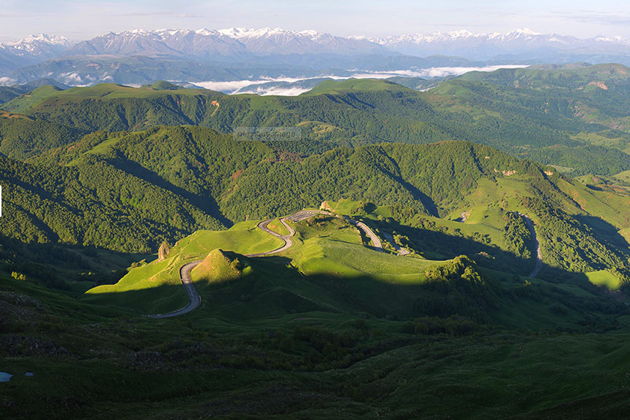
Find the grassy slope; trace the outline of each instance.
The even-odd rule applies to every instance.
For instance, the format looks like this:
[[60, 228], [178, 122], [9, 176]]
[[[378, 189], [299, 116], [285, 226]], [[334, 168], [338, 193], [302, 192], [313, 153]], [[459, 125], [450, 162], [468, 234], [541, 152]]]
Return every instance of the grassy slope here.
[[[337, 221], [309, 224], [303, 223], [299, 225], [298, 229], [299, 234], [296, 246], [287, 253], [293, 258], [293, 263], [304, 275], [326, 274], [341, 277], [352, 277], [369, 276], [375, 279], [396, 284], [418, 284], [424, 280], [423, 274], [426, 269], [440, 264], [441, 262], [428, 260], [417, 257], [402, 258], [396, 255], [377, 251], [364, 246], [358, 231], [350, 226]], [[338, 228], [325, 226], [329, 223]]]
[[[120, 281], [113, 285], [102, 285], [89, 290], [87, 300], [93, 302], [111, 302], [119, 305], [138, 309], [151, 313], [165, 312], [182, 306], [186, 303], [188, 298], [181, 285], [179, 277], [179, 268], [185, 263], [203, 258], [211, 251], [218, 248], [245, 254], [267, 251], [278, 247], [282, 244], [279, 239], [267, 234], [256, 227], [258, 222], [253, 221], [239, 223], [224, 231], [199, 231], [177, 242], [170, 251], [168, 257], [162, 261], [156, 260], [144, 265], [132, 269]], [[130, 301], [126, 291], [144, 291], [140, 294], [132, 294], [133, 299]], [[177, 286], [170, 289], [163, 286]]]
[[[521, 328], [509, 330], [459, 320], [413, 319], [402, 309], [425, 290], [406, 284], [397, 285], [360, 276], [297, 276], [280, 256], [252, 260], [252, 273], [227, 283], [197, 285], [203, 297], [203, 307], [181, 319], [152, 320], [130, 315], [110, 305], [115, 301], [78, 301], [24, 282], [0, 280], [1, 339], [0, 355], [13, 355], [0, 359], [0, 370], [20, 375], [31, 370], [35, 377], [16, 376], [0, 397], [10, 415], [109, 418], [133, 418], [175, 415], [189, 417], [228, 416], [267, 418], [276, 416], [365, 418], [380, 417], [464, 416], [470, 418], [506, 417], [529, 413], [534, 419], [538, 413], [572, 400], [585, 414], [618, 416], [629, 408], [626, 400], [613, 397], [625, 387], [624, 360], [628, 337], [621, 317], [619, 330], [606, 333], [598, 330], [616, 318], [615, 314], [599, 315], [601, 325], [579, 326], [594, 319], [569, 307], [548, 308], [548, 295], [509, 299], [496, 310], [496, 321]], [[361, 247], [359, 234], [340, 222], [299, 223], [295, 258], [326, 242], [345, 245], [344, 250]], [[252, 224], [244, 224], [211, 245], [230, 244], [233, 235], [245, 235], [249, 247], [258, 242], [246, 233]], [[404, 258], [366, 250], [362, 258], [382, 257], [383, 268]], [[39, 350], [17, 345], [6, 338], [17, 334], [39, 343]], [[19, 312], [14, 312], [16, 298], [4, 291], [35, 297], [39, 304], [22, 299]], [[198, 241], [182, 241], [173, 250], [200, 251]], [[557, 303], [571, 295], [589, 297], [590, 292], [576, 287], [567, 289]], [[340, 263], [353, 265], [356, 254], [330, 253]], [[608, 394], [612, 396], [600, 402], [581, 400]], [[61, 345], [72, 354], [55, 354]], [[544, 334], [526, 332], [531, 328], [547, 330]], [[554, 328], [570, 328], [573, 333], [556, 332]], [[503, 287], [521, 287], [502, 279]]]
[[620, 278], [606, 270], [602, 270], [600, 271], [590, 272], [586, 274], [590, 282], [596, 285], [605, 287], [610, 290], [619, 290], [623, 284]]
[[[280, 246], [281, 241], [256, 227], [257, 221], [241, 222], [226, 231], [199, 231], [179, 241], [171, 250], [167, 258], [161, 262], [157, 260], [133, 269], [115, 285], [102, 285], [88, 291], [89, 301], [100, 302], [106, 301], [145, 310], [160, 311], [166, 308], [175, 309], [178, 305], [182, 307], [186, 299], [183, 290], [172, 295], [173, 290], [161, 286], [179, 286], [179, 267], [188, 262], [205, 257], [210, 251], [218, 249], [245, 254], [256, 253], [271, 250]], [[330, 227], [327, 222], [318, 227], [312, 227], [305, 223], [298, 224], [298, 234], [294, 240], [295, 245], [286, 252], [292, 263], [301, 273], [308, 276], [322, 274], [344, 277], [354, 277], [367, 276], [386, 282], [405, 284], [417, 284], [423, 281], [422, 273], [428, 268], [440, 263], [415, 257], [402, 259], [398, 256], [369, 249], [362, 244], [358, 230], [344, 222], [334, 221]], [[139, 294], [134, 294], [135, 299], [129, 302], [124, 293], [129, 291], [148, 291], [146, 298]], [[119, 300], [116, 294], [121, 294]]]
[[47, 99], [62, 93], [62, 91], [54, 86], [47, 85], [38, 88], [30, 92], [20, 96], [2, 105], [2, 109], [12, 112], [19, 113], [23, 113], [40, 104]]
[[[425, 272], [449, 262], [430, 260], [414, 255], [404, 257], [388, 252], [381, 252], [367, 248], [358, 230], [343, 220], [327, 217], [319, 217], [295, 224], [297, 235], [293, 238], [294, 246], [283, 254], [248, 260], [246, 270], [237, 276], [241, 278], [226, 285], [216, 285], [222, 281], [217, 278], [209, 285], [202, 274], [193, 272], [193, 278], [202, 297], [204, 309], [223, 317], [250, 318], [282, 312], [292, 305], [302, 311], [331, 310], [353, 311], [368, 304], [377, 313], [393, 311], [407, 317], [414, 300], [424, 293]], [[179, 267], [190, 261], [202, 258], [210, 251], [217, 253], [216, 248], [244, 253], [259, 252], [277, 247], [279, 240], [256, 228], [256, 222], [244, 222], [225, 232], [198, 232], [178, 242], [165, 261], [156, 261], [132, 270], [115, 285], [98, 287], [90, 291], [88, 301], [102, 303], [106, 302], [151, 312], [171, 310], [183, 305], [183, 289], [179, 285]], [[514, 326], [539, 325], [543, 326], [551, 322], [568, 326], [580, 320], [580, 314], [566, 315], [561, 322], [556, 314], [537, 301], [525, 301], [516, 306], [501, 299], [492, 310], [497, 321]], [[481, 269], [485, 276], [506, 293], [520, 293], [524, 283], [521, 279], [512, 275], [489, 269]], [[563, 289], [568, 296], [582, 296], [581, 299], [593, 299], [592, 292], [576, 284], [550, 286], [545, 282], [537, 280], [535, 288], [527, 293], [552, 293], [533, 291]], [[342, 290], [355, 289], [356, 299], [350, 303], [340, 299], [338, 287]], [[335, 285], [323, 286], [319, 282], [321, 277], [334, 280]], [[593, 283], [610, 286], [592, 277]], [[357, 208], [346, 201], [343, 205]], [[238, 297], [249, 296], [244, 302]]]

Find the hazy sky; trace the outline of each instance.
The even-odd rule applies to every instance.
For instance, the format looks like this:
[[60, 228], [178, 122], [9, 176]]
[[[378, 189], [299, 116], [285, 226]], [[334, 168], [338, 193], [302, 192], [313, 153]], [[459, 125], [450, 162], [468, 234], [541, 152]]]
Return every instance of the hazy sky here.
[[551, 32], [586, 37], [601, 35], [630, 37], [630, 0], [433, 0], [429, 1], [393, 0], [387, 1], [353, 0], [203, 0], [111, 0], [107, 1], [85, 0], [0, 0], [0, 40], [15, 40], [30, 34], [42, 32], [63, 35], [73, 39], [84, 39], [108, 32], [132, 29], [184, 28], [195, 29], [205, 27], [214, 29], [237, 26], [248, 27], [281, 27], [295, 30], [310, 29], [342, 35], [363, 35], [376, 36], [401, 33], [444, 31], [467, 29], [474, 32], [506, 31], [526, 27], [539, 32]]

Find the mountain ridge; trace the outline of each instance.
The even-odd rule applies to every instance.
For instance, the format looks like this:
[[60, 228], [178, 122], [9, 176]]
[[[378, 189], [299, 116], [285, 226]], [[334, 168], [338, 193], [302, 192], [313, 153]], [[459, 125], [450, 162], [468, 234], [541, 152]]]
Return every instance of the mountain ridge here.
[[[491, 145], [519, 156], [562, 167], [576, 175], [612, 175], [630, 168], [627, 110], [630, 69], [617, 65], [598, 65], [502, 70], [491, 73], [472, 73], [446, 81], [423, 93], [385, 80], [355, 79], [324, 82], [310, 92], [295, 97], [244, 95], [229, 95], [202, 89], [157, 89], [147, 86], [138, 88], [108, 84], [59, 91], [49, 88], [41, 88], [4, 104], [0, 107], [12, 114], [23, 113], [41, 125], [55, 125], [60, 127], [53, 132], [68, 131], [69, 125], [85, 134], [98, 130], [110, 131], [143, 129], [158, 125], [192, 124], [211, 127], [225, 133], [231, 133], [239, 127], [297, 127], [304, 138], [309, 140], [282, 145], [291, 151], [306, 154], [338, 145], [390, 142], [422, 143], [452, 139], [467, 140]], [[19, 119], [3, 118], [0, 123], [6, 137], [0, 145], [0, 150], [10, 156], [33, 156], [41, 152], [29, 148], [28, 140], [40, 145], [50, 131], [40, 132], [40, 138], [27, 138], [16, 133], [15, 129], [28, 123]], [[77, 137], [66, 137], [67, 142], [76, 141]], [[59, 145], [55, 138], [50, 144]]]
[[607, 37], [599, 36], [587, 38], [551, 33], [539, 33], [525, 28], [509, 32], [476, 33], [465, 30], [445, 32], [436, 32], [427, 34], [415, 33], [378, 38], [367, 38], [372, 41], [402, 53], [413, 55], [429, 55], [437, 53], [459, 56], [466, 58], [474, 57], [491, 60], [509, 56], [523, 60], [543, 60], [547, 63], [552, 54], [557, 54], [556, 61], [566, 62], [566, 58], [557, 55], [562, 54], [575, 57], [600, 55], [607, 54], [622, 57], [627, 55], [627, 49], [630, 44], [630, 39], [619, 37]]
[[[611, 62], [630, 64], [629, 40], [618, 37], [577, 38], [572, 36], [536, 33], [528, 30], [519, 30], [506, 33], [476, 34], [465, 30], [430, 34], [410, 34], [376, 38], [361, 36], [340, 36], [312, 30], [293, 31], [280, 28], [246, 28], [204, 29], [184, 29], [132, 30], [103, 34], [90, 39], [71, 42], [64, 38], [42, 34], [0, 45], [0, 80], [3, 84], [22, 83], [36, 79], [50, 77], [67, 84], [82, 85], [111, 80], [124, 83], [135, 83], [139, 72], [151, 74], [139, 83], [148, 83], [162, 79], [188, 81], [227, 80], [226, 75], [238, 78], [236, 69], [246, 70], [242, 78], [278, 75], [305, 76], [320, 76], [327, 71], [338, 74], [352, 70], [404, 70], [451, 65], [458, 60], [477, 65], [528, 64], [581, 61], [594, 63]], [[201, 65], [217, 67], [198, 76], [199, 70], [189, 70]], [[105, 74], [93, 75], [98, 68], [106, 68], [111, 61], [113, 69]], [[133, 76], [119, 69], [127, 65], [138, 67]], [[177, 65], [183, 59], [187, 61], [185, 68]]]

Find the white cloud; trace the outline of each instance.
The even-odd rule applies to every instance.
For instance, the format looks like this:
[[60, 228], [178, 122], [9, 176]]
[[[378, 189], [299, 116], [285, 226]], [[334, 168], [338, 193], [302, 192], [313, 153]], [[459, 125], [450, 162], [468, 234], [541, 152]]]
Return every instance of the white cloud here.
[[310, 89], [298, 86], [274, 86], [270, 83], [276, 82], [293, 83], [310, 80], [327, 78], [337, 80], [341, 80], [353, 78], [362, 79], [370, 78], [375, 79], [385, 79], [393, 77], [410, 77], [431, 78], [451, 76], [458, 76], [473, 71], [491, 72], [503, 68], [523, 68], [527, 65], [494, 65], [496, 66], [472, 67], [438, 67], [414, 70], [397, 70], [381, 72], [358, 72], [347, 76], [327, 75], [323, 75], [315, 77], [295, 78], [284, 77], [276, 78], [268, 78], [255, 80], [213, 81], [193, 82], [193, 83], [204, 88], [231, 94], [246, 93], [254, 93], [260, 95], [296, 96], [302, 93], [309, 91]]

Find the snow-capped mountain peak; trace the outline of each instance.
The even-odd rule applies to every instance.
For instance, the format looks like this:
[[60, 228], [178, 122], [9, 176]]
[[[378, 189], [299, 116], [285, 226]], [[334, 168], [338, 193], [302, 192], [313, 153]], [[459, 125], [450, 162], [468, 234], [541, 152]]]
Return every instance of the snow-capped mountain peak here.
[[202, 29], [195, 30], [194, 33], [201, 36], [212, 36], [221, 34], [219, 32], [219, 31], [207, 29], [208, 28], [200, 28]]
[[513, 32], [525, 35], [531, 35], [533, 36], [542, 35], [541, 33], [534, 31], [528, 28], [520, 28], [516, 30]]
[[499, 57], [512, 56], [529, 57], [534, 56], [543, 57], [547, 60], [557, 55], [558, 49], [570, 54], [574, 52], [585, 53], [601, 53], [605, 52], [626, 54], [625, 50], [630, 42], [619, 37], [602, 37], [583, 39], [565, 35], [553, 34], [543, 34], [527, 28], [521, 28], [510, 32], [476, 33], [465, 30], [446, 32], [407, 34], [370, 40], [383, 46], [405, 54], [422, 56], [437, 55], [447, 55], [458, 56], [470, 59], [484, 60]]
[[231, 38], [239, 39], [250, 38], [268, 38], [276, 36], [289, 36], [299, 34], [280, 28], [275, 28], [265, 27], [257, 29], [249, 28], [240, 28], [236, 27], [234, 28], [221, 29], [217, 31], [222, 34]]
[[54, 45], [65, 45], [69, 44], [68, 39], [62, 36], [52, 35], [41, 33], [26, 37], [18, 41], [8, 43], [6, 44], [10, 46], [17, 47], [24, 46], [36, 43], [42, 43]]
[[547, 36], [527, 28], [522, 28], [509, 32], [503, 33], [499, 32], [487, 33], [475, 33], [465, 29], [446, 32], [420, 33], [412, 34], [406, 34], [381, 38], [371, 38], [372, 41], [385, 45], [401, 42], [428, 43], [450, 41], [483, 40], [504, 40], [522, 38], [543, 37]]
[[65, 50], [70, 44], [70, 43], [66, 37], [46, 34], [41, 33], [26, 37], [18, 41], [6, 43], [2, 45], [5, 50], [11, 50], [16, 56], [51, 57]]
[[69, 51], [70, 55], [142, 55], [146, 56], [163, 55], [172, 55], [193, 57], [232, 56], [254, 55], [325, 54], [343, 54], [347, 55], [372, 54], [379, 51], [384, 53], [388, 51], [383, 47], [370, 41], [339, 37], [311, 30], [295, 31], [269, 27], [255, 29], [251, 28], [234, 27], [225, 29], [215, 30], [204, 28], [196, 30], [168, 29], [153, 30], [137, 29], [116, 33], [112, 33], [81, 42]]
[[[253, 28], [233, 27], [224, 29], [134, 29], [122, 32], [112, 32], [73, 44], [63, 37], [41, 34], [31, 36], [15, 42], [0, 45], [0, 76], [10, 76], [14, 70], [28, 66], [42, 64], [51, 59], [68, 58], [61, 64], [57, 60], [53, 66], [66, 66], [65, 74], [72, 75], [76, 73], [73, 63], [87, 60], [86, 68], [88, 73], [104, 66], [98, 60], [126, 60], [131, 57], [149, 63], [153, 60], [170, 60], [176, 56], [179, 63], [184, 62], [219, 65], [223, 63], [262, 63], [266, 66], [271, 63], [281, 68], [288, 62], [298, 63], [302, 66], [356, 62], [413, 62], [419, 57], [448, 56], [475, 62], [512, 63], [601, 62], [630, 62], [630, 41], [616, 36], [603, 36], [586, 39], [556, 34], [543, 34], [527, 28], [506, 32], [478, 33], [464, 29], [447, 32], [413, 33], [375, 39], [364, 36], [338, 36], [314, 30], [290, 30], [274, 27]], [[83, 74], [81, 83], [112, 78], [112, 72], [91, 79]], [[387, 60], [374, 60], [374, 56], [387, 57]], [[63, 79], [74, 83], [68, 75]]]

